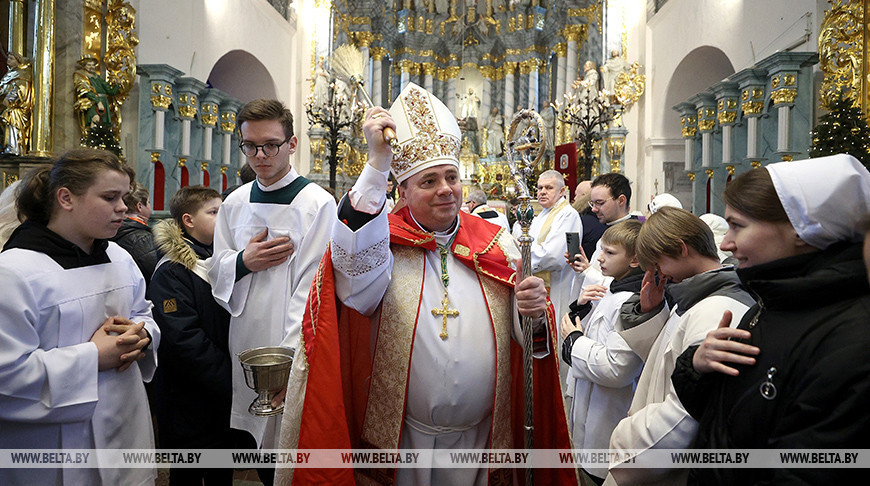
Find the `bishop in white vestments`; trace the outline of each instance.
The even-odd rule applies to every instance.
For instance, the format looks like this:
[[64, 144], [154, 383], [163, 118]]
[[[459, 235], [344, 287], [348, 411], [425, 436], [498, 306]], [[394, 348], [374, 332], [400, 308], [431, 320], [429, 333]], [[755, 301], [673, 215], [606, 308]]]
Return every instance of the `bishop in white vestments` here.
[[[317, 347], [331, 330], [320, 319], [329, 312], [325, 295], [311, 296], [303, 330], [305, 345], [297, 356], [288, 388], [288, 401], [296, 396], [297, 404], [289, 403], [282, 430], [281, 448], [337, 448], [350, 446], [385, 450], [404, 449], [502, 449], [515, 447], [512, 413], [522, 411], [512, 403], [511, 359], [521, 355], [521, 347], [510, 339], [521, 336], [519, 314], [528, 315], [537, 322], [536, 371], [549, 380], [539, 388], [542, 436], [540, 448], [547, 442], [569, 447], [564, 411], [558, 392], [556, 365], [548, 335], [553, 329], [553, 316], [541, 278], [528, 277], [514, 287], [517, 276], [511, 262], [519, 253], [506, 231], [480, 218], [460, 213], [461, 195], [458, 166], [460, 131], [448, 108], [422, 88], [410, 83], [388, 112], [375, 107], [364, 127], [372, 155], [352, 191], [339, 203], [339, 223], [335, 225], [330, 250], [314, 285], [326, 294], [330, 285], [350, 316], [337, 331], [373, 353], [350, 365], [355, 377], [340, 388], [345, 399], [322, 399], [330, 367], [323, 362], [335, 346]], [[359, 469], [355, 480], [350, 471], [329, 471], [329, 483], [424, 485], [456, 484], [481, 485], [510, 481], [511, 472], [497, 467], [479, 469], [443, 467], [437, 462], [409, 468]], [[406, 205], [394, 215], [382, 211], [391, 155], [380, 132], [394, 121], [403, 152], [392, 156], [392, 170], [400, 184], [400, 196]], [[303, 468], [278, 473], [279, 483], [308, 484], [326, 480], [320, 473]], [[540, 472], [558, 483], [575, 478], [572, 470]], [[360, 394], [362, 400], [327, 415], [322, 408], [351, 403], [347, 396]], [[323, 422], [323, 418], [347, 417], [346, 430]], [[354, 350], [346, 358], [354, 361]]]

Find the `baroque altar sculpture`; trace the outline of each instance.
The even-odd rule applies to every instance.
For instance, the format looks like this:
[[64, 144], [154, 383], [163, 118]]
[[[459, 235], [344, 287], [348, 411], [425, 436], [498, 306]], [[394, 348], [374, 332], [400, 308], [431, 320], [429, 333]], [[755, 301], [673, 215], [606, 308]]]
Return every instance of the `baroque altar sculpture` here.
[[109, 83], [101, 77], [97, 71], [99, 60], [93, 57], [85, 56], [77, 62], [79, 68], [74, 74], [74, 86], [76, 97], [74, 108], [76, 113], [80, 131], [82, 145], [91, 146], [95, 138], [107, 130], [111, 130], [112, 122], [109, 97], [116, 95], [121, 91], [119, 87]]
[[493, 106], [487, 120], [484, 128], [485, 132], [485, 142], [486, 156], [497, 157], [503, 155], [503, 146], [505, 141], [504, 132], [504, 117], [499, 111], [498, 107]]
[[12, 155], [25, 155], [29, 147], [33, 98], [31, 65], [29, 60], [18, 53], [10, 52], [7, 61], [8, 71], [0, 81], [0, 125], [2, 129], [3, 139], [2, 153]]
[[611, 57], [600, 67], [603, 83], [603, 87], [608, 93], [613, 94], [617, 76], [621, 73], [629, 71], [629, 62], [619, 55], [619, 51], [615, 49], [611, 51]]

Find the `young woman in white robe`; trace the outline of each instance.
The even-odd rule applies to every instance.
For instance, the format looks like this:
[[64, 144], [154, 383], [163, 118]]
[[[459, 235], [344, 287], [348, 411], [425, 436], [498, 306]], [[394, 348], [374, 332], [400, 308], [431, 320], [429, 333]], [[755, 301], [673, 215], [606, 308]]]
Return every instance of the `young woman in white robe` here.
[[[5, 449], [153, 449], [154, 441], [147, 399], [142, 381], [150, 381], [155, 369], [159, 331], [151, 316], [151, 303], [145, 300], [145, 281], [129, 254], [108, 240], [120, 226], [126, 210], [122, 198], [130, 189], [130, 179], [124, 167], [112, 153], [91, 149], [77, 149], [63, 154], [53, 167], [35, 170], [24, 182], [17, 204], [24, 223], [12, 234], [0, 256], [0, 275], [4, 295], [0, 302], [0, 442]], [[116, 464], [101, 464], [92, 456], [89, 462], [97, 468], [12, 468], [0, 470], [0, 484], [153, 484], [157, 474], [154, 468], [119, 469]]]

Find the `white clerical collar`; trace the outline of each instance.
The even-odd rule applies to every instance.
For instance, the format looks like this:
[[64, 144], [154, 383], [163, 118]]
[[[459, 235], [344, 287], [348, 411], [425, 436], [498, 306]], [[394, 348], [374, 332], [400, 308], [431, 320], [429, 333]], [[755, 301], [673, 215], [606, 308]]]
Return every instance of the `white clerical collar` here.
[[[437, 244], [443, 245], [450, 241], [455, 234], [458, 230], [459, 224], [459, 217], [457, 214], [456, 220], [452, 227], [445, 231], [437, 231], [433, 232], [435, 236], [435, 240]], [[409, 207], [409, 214], [416, 225], [421, 229], [425, 230], [423, 226], [419, 223], [411, 212]]]
[[295, 180], [299, 175], [291, 165], [289, 172], [283, 177], [268, 187], [263, 185], [257, 177], [256, 182], [261, 190], [264, 192], [269, 192], [278, 190], [283, 188], [287, 186]]
[[611, 226], [623, 221], [630, 219], [631, 215], [630, 213], [628, 214], [627, 214], [623, 217], [608, 223], [606, 224], [609, 226]]

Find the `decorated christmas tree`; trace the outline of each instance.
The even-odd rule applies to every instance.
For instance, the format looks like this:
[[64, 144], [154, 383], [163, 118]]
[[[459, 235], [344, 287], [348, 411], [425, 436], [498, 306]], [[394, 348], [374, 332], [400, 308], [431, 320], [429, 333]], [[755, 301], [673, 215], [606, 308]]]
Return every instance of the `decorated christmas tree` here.
[[110, 151], [116, 154], [117, 156], [122, 157], [122, 150], [112, 131], [112, 127], [108, 124], [97, 122], [92, 122], [85, 145], [92, 147]]
[[812, 142], [809, 152], [811, 158], [820, 157], [842, 153], [847, 153], [860, 160], [865, 167], [870, 167], [870, 127], [868, 127], [867, 120], [860, 108], [855, 106], [852, 99], [841, 96], [830, 105], [831, 111], [820, 118], [819, 123], [811, 132]]

